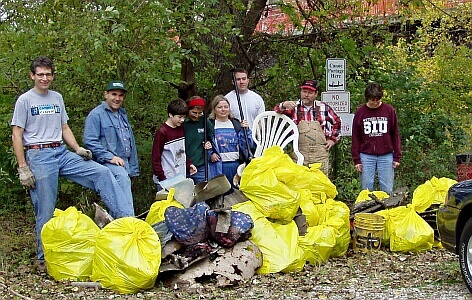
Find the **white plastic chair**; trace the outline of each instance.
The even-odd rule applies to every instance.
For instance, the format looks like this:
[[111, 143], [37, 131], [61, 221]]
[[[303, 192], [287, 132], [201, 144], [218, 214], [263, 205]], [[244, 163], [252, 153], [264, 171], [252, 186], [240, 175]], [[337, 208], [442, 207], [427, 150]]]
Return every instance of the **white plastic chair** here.
[[297, 165], [303, 165], [304, 157], [300, 152], [298, 147], [299, 137], [298, 129], [295, 123], [288, 116], [271, 111], [266, 111], [256, 116], [253, 124], [252, 135], [254, 141], [257, 147], [253, 157], [257, 157], [263, 154], [264, 150], [275, 145], [279, 146], [283, 149], [291, 142], [293, 142], [293, 150], [297, 157]]

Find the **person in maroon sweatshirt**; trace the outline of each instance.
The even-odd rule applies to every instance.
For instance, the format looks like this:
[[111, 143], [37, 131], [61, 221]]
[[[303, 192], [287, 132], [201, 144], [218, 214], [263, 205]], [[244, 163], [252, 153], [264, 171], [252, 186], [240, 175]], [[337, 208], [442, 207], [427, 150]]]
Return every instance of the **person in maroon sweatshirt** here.
[[401, 154], [401, 143], [397, 116], [394, 108], [390, 105], [382, 102], [383, 90], [379, 83], [371, 82], [366, 87], [365, 92], [365, 96], [367, 103], [359, 107], [354, 116], [352, 130], [352, 144], [351, 151], [356, 170], [361, 173], [361, 178], [362, 188], [370, 191], [374, 191], [374, 183], [376, 172], [378, 179], [380, 189], [392, 196], [394, 181], [394, 169], [400, 165]]

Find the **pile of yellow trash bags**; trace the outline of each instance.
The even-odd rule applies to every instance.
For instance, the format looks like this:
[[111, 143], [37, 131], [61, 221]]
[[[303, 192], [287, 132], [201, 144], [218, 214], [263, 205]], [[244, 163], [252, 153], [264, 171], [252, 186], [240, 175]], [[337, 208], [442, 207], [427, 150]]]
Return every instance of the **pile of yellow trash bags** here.
[[[281, 147], [275, 146], [265, 150], [263, 156], [253, 159], [244, 170], [241, 177], [240, 189], [250, 200], [233, 206], [233, 210], [240, 211], [250, 215], [255, 223], [250, 240], [259, 247], [263, 255], [263, 265], [255, 272], [262, 274], [298, 271], [302, 269], [306, 263], [317, 264], [327, 260], [331, 257], [344, 256], [350, 244], [350, 223], [349, 219], [350, 211], [345, 203], [333, 200], [337, 194], [336, 186], [319, 170], [319, 166], [306, 167], [295, 164], [289, 156], [283, 153]], [[298, 227], [293, 220], [299, 208], [306, 217], [308, 227], [306, 235], [299, 235]]]
[[[379, 211], [374, 213], [385, 217], [385, 227], [382, 240], [382, 245], [389, 248], [392, 252], [419, 252], [432, 249], [435, 245], [434, 234], [434, 229], [418, 214], [424, 212], [433, 205], [437, 206], [444, 204], [448, 189], [458, 181], [444, 177], [440, 178], [434, 177], [415, 188], [411, 203], [406, 205]], [[369, 196], [370, 191], [364, 190], [359, 195], [356, 202], [371, 200]], [[379, 199], [384, 199], [388, 197], [387, 193], [380, 191], [373, 191], [374, 195]], [[440, 247], [439, 242], [436, 246]]]
[[[309, 168], [295, 164], [278, 146], [265, 150], [263, 156], [253, 159], [243, 172], [240, 189], [249, 200], [236, 205], [231, 209], [249, 214], [255, 223], [250, 240], [259, 247], [263, 255], [263, 265], [256, 271], [260, 274], [297, 271], [302, 269], [306, 262], [313, 264], [320, 263], [330, 258], [345, 255], [350, 243], [349, 209], [346, 204], [333, 200], [337, 194], [336, 188], [326, 176], [316, 166]], [[42, 239], [48, 273], [56, 280], [96, 281], [100, 283], [102, 287], [124, 293], [133, 293], [153, 287], [158, 274], [161, 261], [161, 247], [158, 235], [150, 225], [164, 220], [164, 213], [167, 207], [172, 206], [183, 207], [173, 197], [173, 188], [165, 200], [153, 202], [145, 221], [134, 218], [122, 218], [113, 221], [101, 229], [87, 216], [71, 207], [64, 211], [56, 209], [54, 216], [42, 229]], [[299, 236], [298, 228], [293, 219], [300, 207], [306, 218], [308, 227], [305, 236]]]
[[45, 224], [41, 233], [45, 258], [48, 274], [58, 281], [62, 280], [91, 281], [98, 282], [105, 288], [128, 294], [154, 287], [161, 261], [161, 246], [158, 235], [150, 225], [142, 220], [131, 217], [117, 219], [108, 224], [101, 230], [93, 220], [73, 207], [70, 207], [64, 211], [56, 209], [53, 218]]
[[[250, 240], [260, 249], [263, 257], [262, 266], [255, 271], [260, 274], [301, 271], [305, 264], [318, 264], [330, 258], [344, 256], [349, 247], [351, 239], [350, 210], [345, 203], [333, 199], [337, 196], [336, 186], [319, 170], [319, 164], [308, 167], [297, 165], [278, 145], [265, 150], [263, 156], [255, 158], [246, 166], [241, 177], [240, 190], [249, 200], [232, 206], [232, 210], [249, 214], [254, 223]], [[170, 189], [167, 200], [153, 202], [145, 221], [130, 217], [115, 220], [100, 229], [93, 220], [72, 206], [64, 211], [56, 209], [54, 216], [44, 227], [41, 234], [48, 273], [56, 280], [92, 281], [100, 283], [102, 287], [127, 294], [152, 288], [158, 275], [161, 262], [161, 242], [158, 235], [151, 225], [163, 221], [165, 210], [170, 206], [184, 207], [173, 198], [174, 189]], [[411, 204], [379, 212], [386, 220], [383, 244], [388, 245], [392, 251], [420, 251], [430, 249], [434, 243], [433, 230], [417, 213], [424, 211], [433, 203], [443, 203], [447, 189], [456, 181], [433, 178], [415, 190]], [[293, 218], [301, 212], [306, 218], [306, 234], [301, 234]], [[362, 191], [357, 201], [362, 201], [369, 192]]]

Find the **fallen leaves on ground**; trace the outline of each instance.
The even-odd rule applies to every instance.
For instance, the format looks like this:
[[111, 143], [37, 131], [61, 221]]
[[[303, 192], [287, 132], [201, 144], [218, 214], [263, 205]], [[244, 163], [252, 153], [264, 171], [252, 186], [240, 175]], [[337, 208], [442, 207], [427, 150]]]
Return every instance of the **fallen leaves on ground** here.
[[159, 280], [153, 289], [130, 295], [121, 295], [109, 290], [71, 286], [71, 282], [56, 282], [50, 277], [37, 274], [33, 266], [35, 258], [34, 222], [28, 213], [14, 217], [0, 217], [0, 299], [417, 299], [471, 299], [461, 277], [457, 256], [443, 249], [436, 249], [420, 253], [394, 253], [384, 250], [367, 253], [355, 253], [350, 249], [345, 257], [332, 259], [318, 266], [306, 265], [302, 272], [283, 274], [256, 275], [236, 286], [219, 288], [215, 280], [209, 278], [187, 289], [176, 289], [166, 286]]

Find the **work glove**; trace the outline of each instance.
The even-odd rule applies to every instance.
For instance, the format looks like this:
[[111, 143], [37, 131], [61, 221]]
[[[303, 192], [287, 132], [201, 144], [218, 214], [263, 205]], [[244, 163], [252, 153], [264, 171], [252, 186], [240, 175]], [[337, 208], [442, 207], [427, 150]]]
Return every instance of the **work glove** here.
[[35, 181], [34, 176], [29, 167], [27, 166], [23, 166], [25, 167], [20, 167], [16, 170], [18, 170], [20, 183], [25, 187], [31, 189], [35, 189]]
[[92, 152], [89, 150], [82, 147], [78, 147], [80, 148], [77, 148], [76, 153], [77, 154], [82, 157], [85, 159], [83, 160], [88, 160], [92, 159]]

